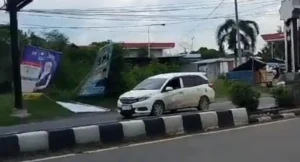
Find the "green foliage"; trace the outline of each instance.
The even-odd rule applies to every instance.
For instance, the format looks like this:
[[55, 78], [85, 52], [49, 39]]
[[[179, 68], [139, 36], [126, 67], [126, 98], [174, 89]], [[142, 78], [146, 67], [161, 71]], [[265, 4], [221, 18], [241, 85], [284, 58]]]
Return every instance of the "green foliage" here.
[[139, 67], [141, 66], [135, 66], [129, 71], [123, 73], [124, 81], [126, 89], [127, 90], [129, 90], [136, 86], [138, 83], [151, 76], [162, 73], [175, 72], [177, 72], [179, 69], [179, 65], [175, 64], [162, 64], [155, 60], [148, 65], [149, 66], [145, 66]]
[[[231, 19], [228, 19], [221, 25], [217, 31], [217, 35], [216, 40], [219, 47], [219, 51], [223, 52], [225, 51], [224, 46], [224, 44], [227, 44], [228, 48], [228, 50], [231, 50], [235, 55], [235, 60], [237, 57], [237, 45], [236, 47], [237, 41], [236, 36], [237, 32], [236, 28], [236, 24], [235, 20]], [[257, 35], [259, 34], [259, 28], [256, 22], [247, 20], [241, 20], [239, 21], [240, 33], [240, 41], [242, 48], [242, 49], [247, 50], [251, 49], [255, 50], [256, 44]]]
[[106, 92], [108, 96], [117, 96], [124, 92], [126, 89], [126, 87], [124, 85], [126, 78], [123, 77], [123, 73], [129, 68], [126, 65], [123, 57], [126, 52], [126, 50], [119, 44], [115, 44], [113, 48], [111, 64], [110, 65], [110, 70], [108, 75], [108, 79], [107, 90]]
[[229, 89], [229, 98], [232, 102], [235, 105], [239, 107], [244, 107], [249, 111], [255, 111], [257, 108], [259, 104], [260, 93], [256, 90], [250, 85], [244, 83], [238, 82], [233, 82], [235, 83], [231, 83], [231, 85]]
[[290, 107], [294, 106], [294, 100], [292, 92], [290, 88], [283, 86], [280, 86], [273, 88], [271, 92], [273, 97], [275, 98], [275, 101], [278, 106], [283, 107]]
[[207, 59], [218, 58], [226, 56], [224, 54], [224, 53], [221, 52], [214, 49], [209, 49], [205, 47], [201, 47], [198, 51], [201, 55], [202, 60], [203, 59]]
[[[69, 100], [74, 94], [74, 90], [78, 90], [78, 85], [81, 85], [89, 73], [95, 60], [99, 48], [105, 46], [112, 41], [94, 42], [90, 45], [86, 47], [80, 47], [69, 43], [68, 37], [56, 30], [45, 33], [41, 36], [29, 31], [27, 33], [20, 31], [20, 47], [22, 48], [26, 45], [30, 44], [36, 46], [48, 49], [62, 52], [62, 58], [57, 70], [48, 89], [43, 91], [52, 98], [58, 100]], [[136, 66], [126, 63], [123, 56], [128, 52], [119, 44], [115, 44], [113, 49], [111, 61], [106, 94], [110, 97], [115, 97], [132, 88], [141, 81], [150, 76], [161, 73], [173, 72], [178, 71], [180, 64], [176, 62], [167, 64], [163, 64], [154, 59], [150, 65], [144, 66]], [[8, 26], [0, 26], [0, 37], [1, 57], [0, 61], [1, 65], [5, 65], [5, 67], [0, 67], [0, 76], [9, 76], [9, 70], [11, 66], [9, 54], [10, 53], [9, 44], [10, 42]], [[145, 54], [147, 54], [147, 49], [140, 49]]]

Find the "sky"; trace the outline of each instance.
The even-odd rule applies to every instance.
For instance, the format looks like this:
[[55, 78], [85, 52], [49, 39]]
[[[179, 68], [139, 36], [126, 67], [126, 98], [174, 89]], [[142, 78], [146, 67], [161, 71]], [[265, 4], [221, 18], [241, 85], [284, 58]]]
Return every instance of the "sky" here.
[[[184, 0], [105, 0], [35, 0], [23, 9], [19, 14], [19, 27], [24, 30], [28, 30], [33, 31], [39, 34], [56, 29], [67, 35], [71, 41], [78, 45], [87, 45], [93, 42], [109, 40], [116, 42], [148, 42], [148, 28], [150, 42], [175, 42], [176, 46], [172, 51], [173, 53], [182, 52], [184, 48], [196, 50], [200, 47], [217, 48], [215, 36], [218, 28], [225, 20], [230, 18], [234, 19], [234, 0]], [[238, 0], [239, 15], [240, 19], [252, 20], [258, 23], [261, 34], [274, 33], [283, 23], [280, 19], [279, 12], [280, 4], [280, 0]], [[8, 13], [0, 12], [0, 23], [7, 23], [9, 20]], [[261, 49], [265, 43], [258, 35], [257, 50]], [[37, 11], [47, 11], [49, 14], [37, 13]], [[0, 2], [1, 7], [5, 2]], [[64, 10], [54, 10], [52, 9], [66, 9]], [[165, 24], [164, 26], [158, 24]]]

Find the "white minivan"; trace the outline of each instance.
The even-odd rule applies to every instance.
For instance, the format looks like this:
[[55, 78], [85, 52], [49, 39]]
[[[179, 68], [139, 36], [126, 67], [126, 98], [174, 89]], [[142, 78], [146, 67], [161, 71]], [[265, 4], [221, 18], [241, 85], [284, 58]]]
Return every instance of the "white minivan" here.
[[179, 109], [188, 108], [192, 108], [196, 107], [200, 110], [206, 110], [209, 108], [209, 104], [213, 101], [215, 97], [215, 93], [212, 87], [204, 73], [198, 72], [183, 72], [179, 73], [171, 73], [161, 74], [150, 77], [146, 79], [140, 83], [132, 90], [125, 93], [120, 96], [117, 104], [120, 114], [126, 118], [130, 117], [134, 114], [137, 114], [161, 116], [165, 111], [175, 111]]

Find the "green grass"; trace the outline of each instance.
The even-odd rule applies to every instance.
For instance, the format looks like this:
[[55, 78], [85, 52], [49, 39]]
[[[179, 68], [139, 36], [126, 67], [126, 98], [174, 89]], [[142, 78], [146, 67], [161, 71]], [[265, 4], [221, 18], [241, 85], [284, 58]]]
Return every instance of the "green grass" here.
[[24, 119], [20, 119], [15, 117], [11, 117], [12, 111], [14, 106], [13, 105], [13, 96], [10, 94], [6, 94], [4, 95], [0, 95], [0, 126], [6, 126], [34, 122], [48, 120], [58, 118], [66, 117], [72, 115], [73, 113], [64, 108], [57, 104], [53, 101], [43, 96], [42, 96], [38, 99], [30, 100], [26, 100], [22, 103], [24, 103], [24, 107], [28, 109], [28, 112], [31, 114], [29, 118]]
[[225, 85], [225, 81], [221, 79], [219, 79], [214, 82], [215, 97], [218, 98], [227, 98], [228, 94], [228, 91], [229, 87], [226, 83]]

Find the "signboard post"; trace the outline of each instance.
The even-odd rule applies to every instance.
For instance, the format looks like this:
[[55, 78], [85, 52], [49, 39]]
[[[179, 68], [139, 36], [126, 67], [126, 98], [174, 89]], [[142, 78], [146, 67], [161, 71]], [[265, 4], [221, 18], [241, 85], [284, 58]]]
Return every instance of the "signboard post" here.
[[115, 43], [111, 43], [101, 48], [98, 53], [94, 64], [86, 80], [81, 88], [79, 92], [79, 97], [85, 97], [90, 96], [103, 95], [105, 92], [106, 87], [107, 83], [108, 75], [110, 68], [111, 56], [112, 58], [113, 44]]

